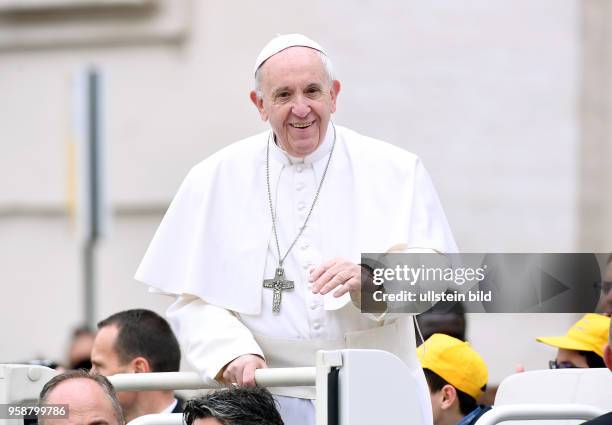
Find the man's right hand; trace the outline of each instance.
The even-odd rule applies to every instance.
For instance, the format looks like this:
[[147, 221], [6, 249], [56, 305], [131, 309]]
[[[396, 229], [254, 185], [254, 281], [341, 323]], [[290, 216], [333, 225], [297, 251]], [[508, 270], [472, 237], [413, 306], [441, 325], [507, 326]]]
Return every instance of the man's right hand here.
[[255, 379], [255, 369], [267, 368], [265, 360], [260, 356], [252, 354], [246, 354], [236, 358], [226, 365], [222, 371], [222, 381], [227, 385], [237, 384], [239, 386], [243, 386], [252, 387], [256, 386]]

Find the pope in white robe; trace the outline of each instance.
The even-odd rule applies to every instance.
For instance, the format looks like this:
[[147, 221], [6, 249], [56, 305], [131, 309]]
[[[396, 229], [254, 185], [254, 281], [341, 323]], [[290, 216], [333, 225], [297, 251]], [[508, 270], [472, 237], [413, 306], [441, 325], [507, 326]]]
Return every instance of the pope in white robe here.
[[[320, 45], [303, 36], [294, 34], [275, 37], [261, 52], [255, 64], [256, 89], [250, 95], [263, 120], [270, 122], [271, 130], [230, 145], [196, 165], [186, 177], [158, 229], [135, 276], [159, 292], [175, 294], [176, 300], [166, 313], [189, 361], [207, 379], [252, 386], [256, 367], [313, 366], [317, 349], [380, 348], [400, 356], [422, 385], [421, 416], [426, 424], [432, 421], [427, 387], [417, 357], [411, 316], [385, 320], [385, 316], [362, 314], [356, 304], [360, 288], [360, 256], [362, 252], [384, 252], [396, 245], [454, 253], [457, 249], [431, 180], [418, 156], [394, 146], [359, 134], [331, 122], [341, 84], [333, 77], [330, 60]], [[311, 400], [315, 398], [314, 389], [309, 387], [271, 388], [281, 402], [281, 412], [287, 424], [314, 424]], [[264, 280], [273, 278], [279, 265], [279, 250], [285, 276], [295, 287], [281, 291], [280, 312], [273, 311], [273, 290], [263, 287]]]

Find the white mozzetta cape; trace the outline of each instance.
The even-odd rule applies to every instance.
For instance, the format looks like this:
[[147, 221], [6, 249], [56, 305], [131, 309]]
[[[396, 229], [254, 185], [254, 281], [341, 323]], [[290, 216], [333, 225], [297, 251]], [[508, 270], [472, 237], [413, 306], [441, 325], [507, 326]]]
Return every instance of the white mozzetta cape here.
[[[269, 131], [230, 145], [195, 166], [186, 177], [161, 223], [136, 274], [136, 279], [167, 293], [196, 295], [208, 303], [243, 314], [260, 314], [265, 262], [272, 231], [266, 184], [266, 147]], [[354, 232], [349, 239], [344, 234], [331, 239], [326, 248], [329, 258], [343, 257], [358, 263], [362, 252], [385, 252], [393, 245], [404, 243], [409, 247], [429, 248], [444, 252], [456, 252], [456, 246], [431, 180], [418, 157], [393, 145], [364, 136], [337, 125], [337, 142], [321, 197], [315, 209], [333, 224], [350, 214], [355, 224]], [[349, 212], [340, 205], [331, 205], [334, 198], [329, 193], [325, 196], [328, 181], [350, 180], [354, 209]], [[327, 310], [341, 308], [350, 299], [347, 294], [342, 298], [325, 297], [324, 306]], [[270, 176], [278, 175], [282, 166], [270, 156]]]

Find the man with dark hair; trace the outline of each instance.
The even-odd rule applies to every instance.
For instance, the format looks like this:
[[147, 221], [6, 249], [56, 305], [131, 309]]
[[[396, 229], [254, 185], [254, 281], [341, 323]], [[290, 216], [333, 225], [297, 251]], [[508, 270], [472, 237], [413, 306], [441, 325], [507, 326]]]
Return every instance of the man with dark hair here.
[[[152, 311], [141, 309], [131, 309], [114, 314], [98, 323], [98, 330], [92, 351], [92, 371], [108, 376], [121, 373], [175, 372], [179, 370], [181, 353], [178, 342], [169, 325], [162, 317]], [[182, 403], [174, 395], [173, 391], [118, 392], [118, 397], [125, 417], [128, 422], [141, 415], [159, 413], [178, 413], [182, 411]]]
[[468, 343], [447, 335], [437, 333], [428, 338], [416, 351], [423, 368], [430, 391], [434, 425], [473, 425], [490, 407], [477, 405], [477, 400], [485, 391], [488, 378], [488, 369], [483, 359]]
[[284, 425], [272, 395], [265, 388], [257, 387], [235, 387], [235, 388], [219, 390], [200, 397], [189, 400], [186, 404], [184, 412], [184, 420], [187, 425]]
[[71, 370], [55, 376], [44, 385], [39, 397], [39, 404], [61, 404], [68, 405], [68, 418], [45, 417], [41, 416], [38, 421], [40, 425], [45, 425], [47, 420], [52, 419], [52, 425], [73, 424], [77, 423], [83, 425], [124, 425], [125, 421], [118, 401], [112, 385], [106, 378], [100, 375], [91, 374], [85, 370]]
[[610, 324], [610, 317], [599, 314], [591, 313], [585, 315], [569, 329], [565, 336], [556, 336], [538, 337], [536, 341], [558, 348], [556, 359], [549, 362], [550, 369], [565, 368], [596, 368], [605, 367], [603, 356], [604, 354], [604, 347], [607, 343], [608, 331]]
[[417, 340], [417, 345], [426, 340], [432, 335], [436, 333], [440, 333], [454, 337], [463, 341], [465, 341], [466, 326], [465, 309], [461, 302], [443, 301], [439, 301], [431, 309], [416, 316], [415, 320], [418, 324], [422, 335], [423, 341]]

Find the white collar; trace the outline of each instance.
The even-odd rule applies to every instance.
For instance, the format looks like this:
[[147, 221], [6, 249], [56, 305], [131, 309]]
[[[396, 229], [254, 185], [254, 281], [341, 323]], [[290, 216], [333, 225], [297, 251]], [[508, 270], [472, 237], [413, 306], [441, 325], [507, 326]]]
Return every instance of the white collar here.
[[335, 128], [330, 120], [323, 142], [317, 147], [315, 151], [303, 157], [295, 157], [290, 155], [283, 149], [275, 143], [270, 143], [272, 156], [285, 165], [304, 164], [305, 166], [309, 166], [327, 155], [330, 151], [333, 144]]
[[160, 412], [160, 414], [172, 413], [172, 412], [174, 409], [178, 402], [178, 401], [175, 397], [170, 405]]

